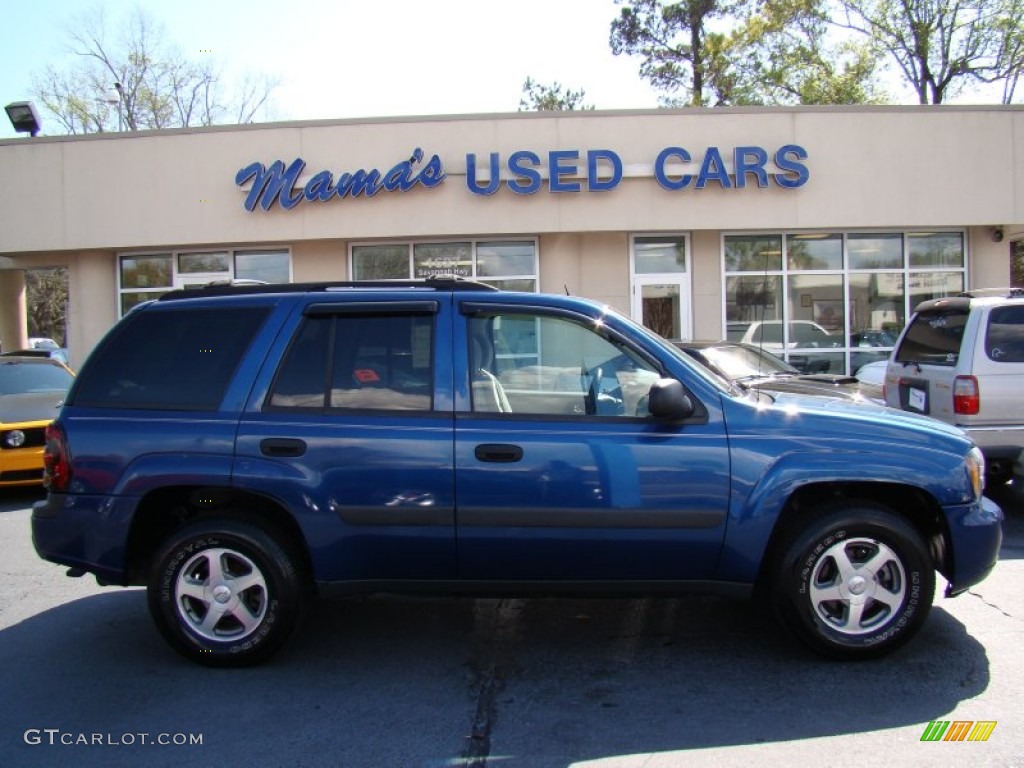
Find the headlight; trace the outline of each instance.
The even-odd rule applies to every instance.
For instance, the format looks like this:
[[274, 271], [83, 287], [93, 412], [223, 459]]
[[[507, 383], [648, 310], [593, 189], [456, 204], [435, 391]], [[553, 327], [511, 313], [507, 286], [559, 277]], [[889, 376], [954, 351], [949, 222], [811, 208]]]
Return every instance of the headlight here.
[[20, 448], [25, 442], [25, 434], [23, 431], [15, 429], [7, 432], [3, 436], [3, 441], [6, 447], [13, 448]]
[[984, 490], [985, 461], [980, 449], [976, 445], [968, 454], [965, 459], [965, 464], [970, 482], [974, 493], [975, 498], [981, 498]]

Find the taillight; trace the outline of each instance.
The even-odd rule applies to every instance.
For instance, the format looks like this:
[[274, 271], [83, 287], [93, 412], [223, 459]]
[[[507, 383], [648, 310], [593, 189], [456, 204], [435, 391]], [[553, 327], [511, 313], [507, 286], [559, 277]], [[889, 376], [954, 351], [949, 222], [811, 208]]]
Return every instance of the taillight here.
[[54, 422], [46, 426], [44, 456], [44, 487], [51, 491], [63, 492], [67, 490], [71, 479], [71, 471], [70, 456], [65, 435], [62, 429]]
[[980, 410], [980, 398], [978, 382], [975, 376], [956, 376], [953, 389], [954, 413], [965, 415], [977, 415]]

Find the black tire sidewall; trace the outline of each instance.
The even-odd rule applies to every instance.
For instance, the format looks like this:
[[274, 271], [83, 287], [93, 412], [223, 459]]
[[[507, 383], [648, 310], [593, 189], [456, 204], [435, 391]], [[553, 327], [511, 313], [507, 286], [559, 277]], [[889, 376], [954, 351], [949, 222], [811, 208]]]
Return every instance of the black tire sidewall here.
[[[915, 634], [927, 616], [934, 596], [935, 582], [934, 567], [919, 534], [903, 519], [874, 505], [847, 506], [811, 522], [805, 530], [795, 536], [784, 554], [776, 586], [776, 607], [784, 623], [802, 640], [818, 652], [833, 658], [848, 659], [877, 658], [901, 646]], [[906, 581], [906, 595], [895, 615], [876, 631], [860, 635], [846, 634], [828, 625], [816, 612], [809, 596], [814, 571], [825, 552], [839, 541], [866, 538], [882, 542], [897, 555], [903, 568]]]
[[[210, 666], [245, 666], [263, 661], [279, 649], [291, 634], [297, 624], [303, 592], [293, 559], [273, 538], [260, 528], [231, 520], [200, 522], [186, 527], [167, 540], [158, 553], [147, 591], [150, 612], [160, 632], [175, 650], [193, 661]], [[182, 568], [197, 554], [212, 548], [227, 548], [238, 552], [253, 562], [265, 579], [267, 592], [267, 607], [258, 629], [242, 638], [220, 642], [197, 635], [181, 617], [176, 603], [175, 586]]]

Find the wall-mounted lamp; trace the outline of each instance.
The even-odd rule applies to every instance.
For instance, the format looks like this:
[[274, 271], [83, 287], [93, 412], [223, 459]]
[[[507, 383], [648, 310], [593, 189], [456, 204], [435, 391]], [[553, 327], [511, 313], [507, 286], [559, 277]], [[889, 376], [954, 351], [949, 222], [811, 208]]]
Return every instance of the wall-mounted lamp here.
[[16, 132], [23, 133], [28, 133], [34, 138], [40, 129], [40, 120], [34, 106], [31, 102], [26, 101], [24, 102], [14, 102], [6, 105], [5, 110]]
[[1004, 232], [1002, 227], [997, 226], [992, 228], [991, 233], [991, 238], [995, 243], [999, 243], [1003, 241], [1004, 236]]

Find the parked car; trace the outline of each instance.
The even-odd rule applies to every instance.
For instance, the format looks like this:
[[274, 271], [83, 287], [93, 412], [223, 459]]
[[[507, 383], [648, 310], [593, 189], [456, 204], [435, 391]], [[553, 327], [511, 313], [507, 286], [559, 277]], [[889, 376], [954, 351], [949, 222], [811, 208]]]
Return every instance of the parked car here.
[[6, 355], [0, 358], [0, 488], [41, 484], [43, 479], [43, 455], [46, 425], [52, 421], [73, 380], [73, 373], [59, 362], [45, 357], [20, 357]]
[[824, 373], [804, 374], [778, 357], [753, 345], [726, 341], [684, 342], [673, 342], [687, 354], [731, 381], [745, 388], [769, 391], [836, 397], [885, 405], [881, 386], [862, 382], [851, 376]]
[[870, 362], [857, 368], [855, 374], [856, 379], [867, 384], [877, 385], [880, 389], [883, 387], [888, 366], [888, 359]]
[[106, 584], [146, 586], [149, 609], [160, 634], [182, 655], [203, 665], [234, 666], [263, 661], [285, 644], [316, 587], [331, 584], [353, 592], [668, 594], [698, 587], [763, 599], [797, 637], [821, 654], [852, 660], [880, 656], [907, 642], [922, 625], [931, 607], [938, 569], [953, 597], [982, 580], [995, 564], [1001, 538], [1001, 510], [982, 495], [983, 458], [963, 432], [930, 418], [828, 398], [741, 392], [653, 333], [599, 303], [573, 297], [499, 291], [471, 281], [430, 281], [200, 288], [171, 292], [126, 314], [91, 353], [46, 439], [47, 497], [32, 510], [33, 541], [39, 556]]
[[47, 357], [55, 359], [67, 366], [70, 364], [70, 358], [68, 350], [59, 346], [54, 340], [47, 338], [31, 338], [28, 340], [29, 346], [26, 348], [13, 350], [5, 352], [0, 352], [0, 355], [9, 356], [18, 356]]
[[901, 335], [886, 368], [886, 399], [892, 407], [923, 414], [960, 427], [979, 445], [985, 457], [990, 482], [1003, 483], [1011, 479], [1024, 446], [1024, 291], [1018, 289], [989, 289], [921, 302]]

